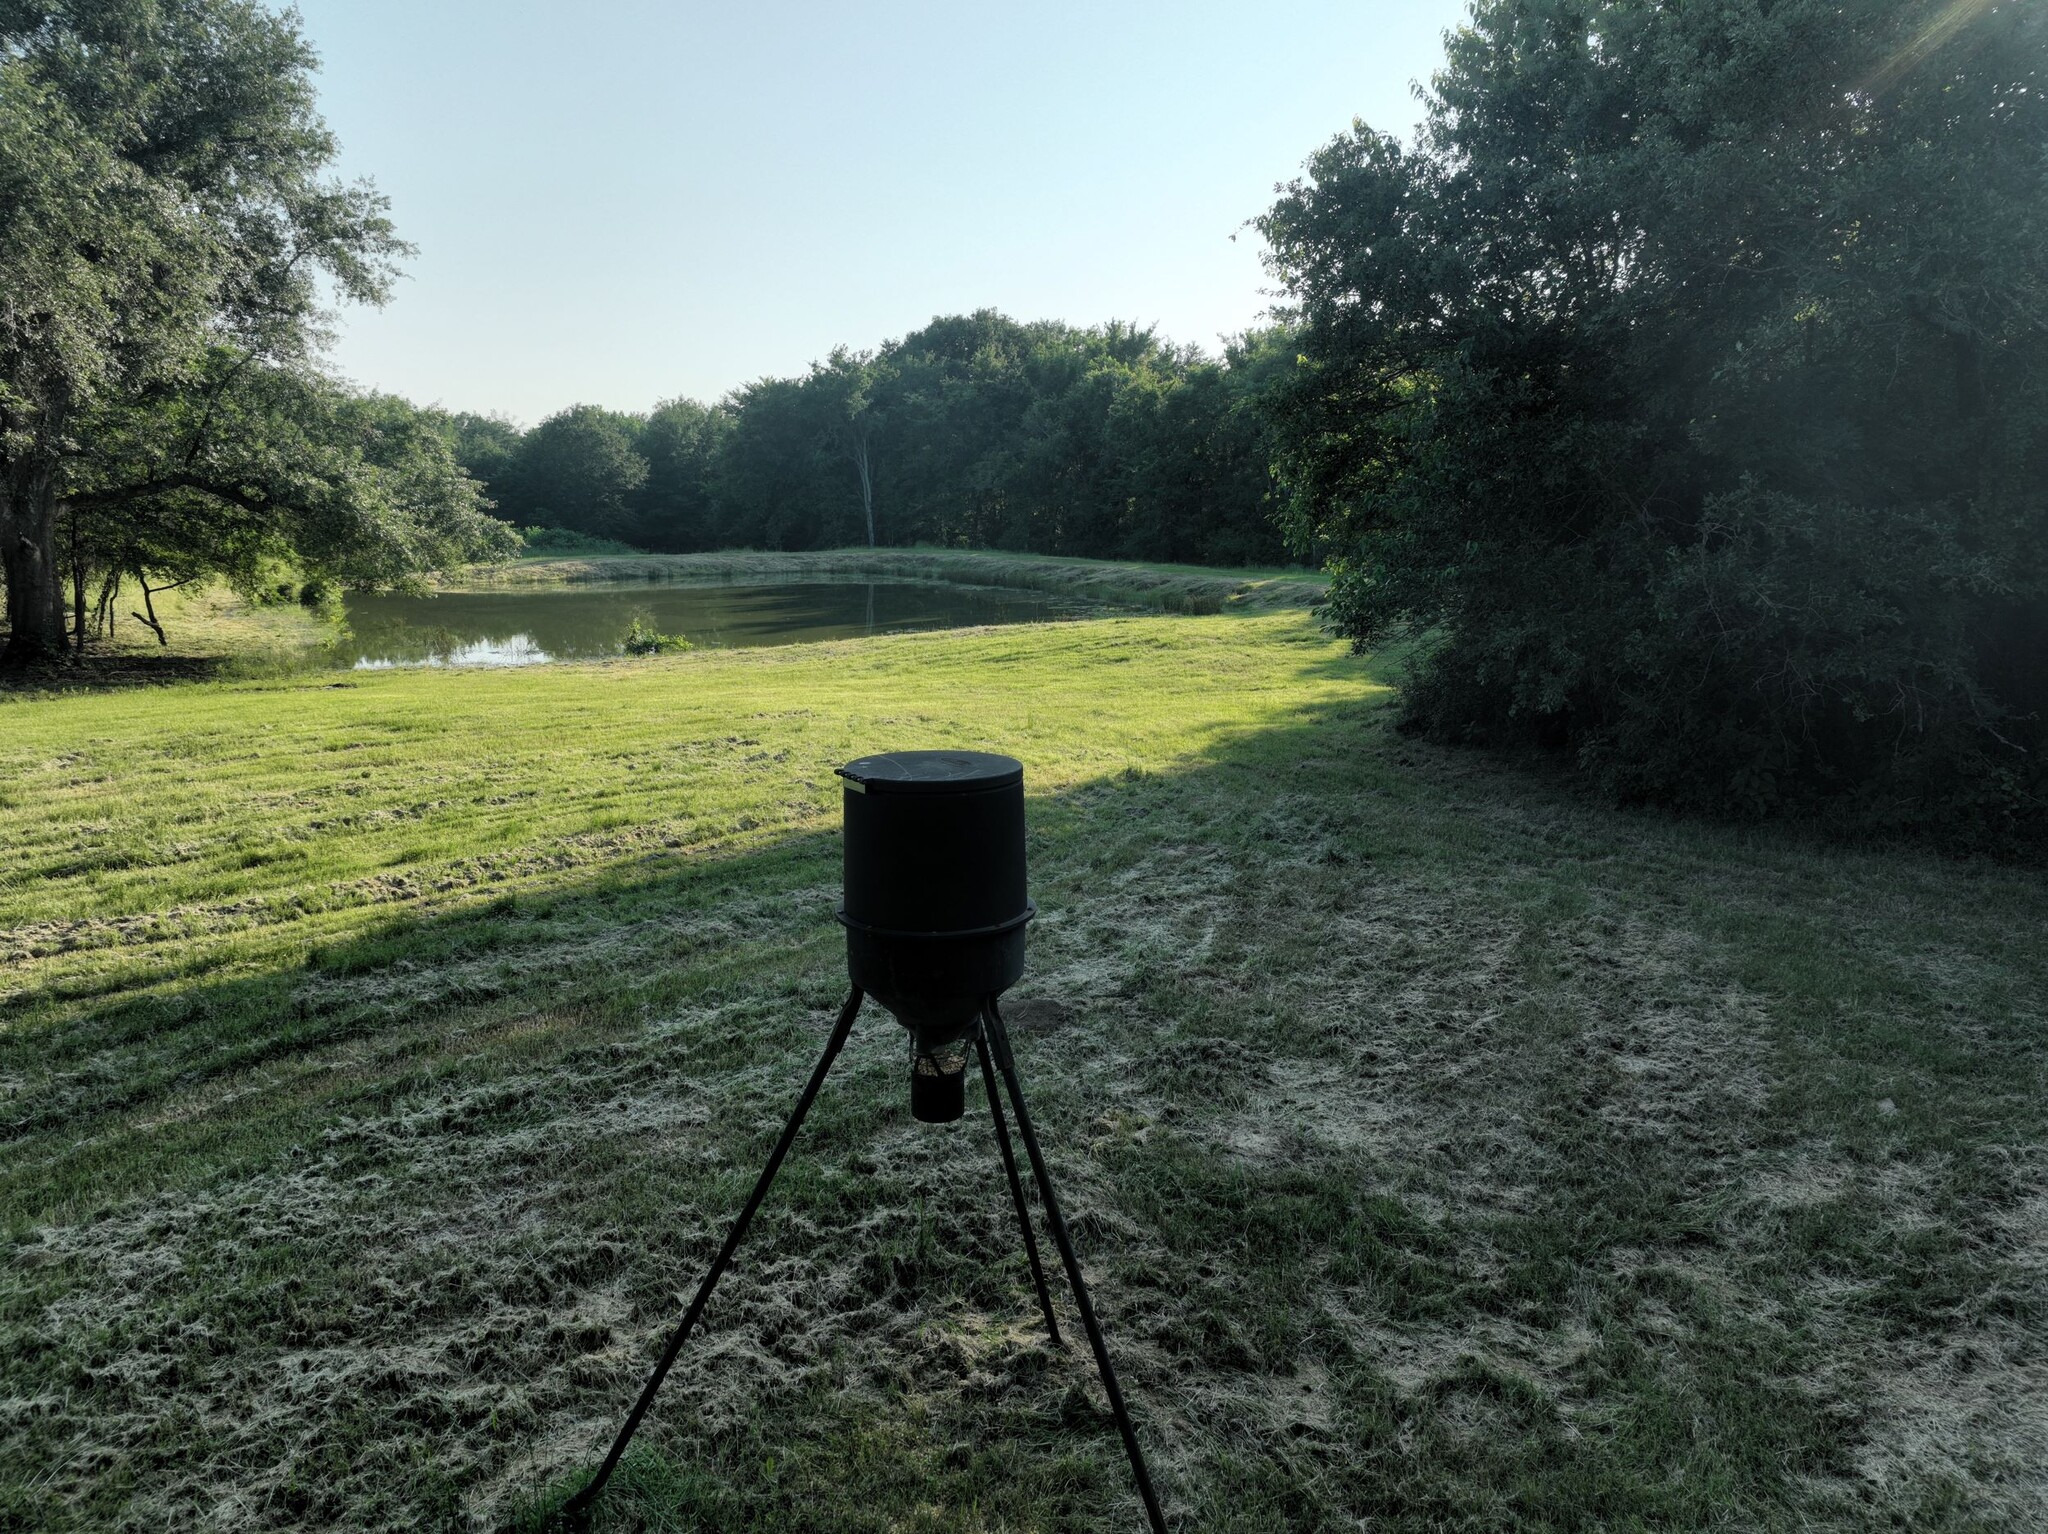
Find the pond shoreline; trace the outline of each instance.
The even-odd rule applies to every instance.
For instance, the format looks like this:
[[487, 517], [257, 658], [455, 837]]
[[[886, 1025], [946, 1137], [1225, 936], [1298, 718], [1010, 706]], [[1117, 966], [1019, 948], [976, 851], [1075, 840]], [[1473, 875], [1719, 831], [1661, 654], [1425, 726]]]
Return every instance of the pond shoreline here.
[[1211, 569], [1197, 566], [1129, 563], [999, 552], [912, 548], [827, 550], [801, 553], [742, 550], [695, 554], [633, 554], [516, 560], [502, 565], [469, 567], [439, 577], [436, 589], [454, 592], [614, 583], [729, 585], [875, 578], [1036, 591], [1091, 604], [1184, 613], [1276, 610], [1313, 607], [1327, 596], [1327, 577], [1306, 569]]
[[[744, 550], [682, 555], [640, 554], [528, 559], [440, 572], [429, 589], [452, 595], [557, 590], [596, 585], [719, 586], [882, 580], [1039, 592], [1073, 613], [1119, 610], [1187, 614], [1272, 612], [1313, 608], [1327, 596], [1327, 578], [1305, 569], [1229, 569], [919, 547], [827, 550], [798, 553]], [[338, 618], [296, 606], [253, 604], [217, 585], [187, 587], [162, 599], [170, 640], [166, 648], [123, 627], [120, 639], [91, 641], [83, 657], [0, 677], [0, 702], [68, 693], [286, 677], [327, 670], [321, 656], [335, 641]]]

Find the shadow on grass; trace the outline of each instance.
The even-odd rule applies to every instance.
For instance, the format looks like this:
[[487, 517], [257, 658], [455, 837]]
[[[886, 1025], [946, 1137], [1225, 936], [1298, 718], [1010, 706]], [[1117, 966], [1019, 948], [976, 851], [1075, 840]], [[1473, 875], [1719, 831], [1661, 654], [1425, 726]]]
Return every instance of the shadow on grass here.
[[[365, 931], [313, 948], [302, 966], [230, 981], [174, 986], [138, 998], [117, 1000], [64, 1024], [0, 1033], [0, 1059], [10, 1071], [41, 1078], [40, 1090], [13, 1094], [0, 1145], [107, 1115], [138, 1111], [168, 1094], [198, 1097], [224, 1080], [317, 1051], [377, 1038], [431, 1052], [438, 1027], [457, 1016], [471, 1029], [518, 1017], [538, 1004], [600, 1016], [636, 1017], [642, 1007], [682, 996], [704, 980], [660, 956], [601, 939], [639, 935], [659, 944], [661, 923], [717, 914], [733, 899], [770, 900], [836, 875], [837, 832], [815, 832], [739, 852], [683, 853], [655, 868], [595, 870], [573, 883], [483, 898], [427, 916], [397, 910]], [[837, 933], [830, 902], [820, 900], [813, 937]], [[106, 1068], [118, 1053], [125, 1069]]]
[[105, 691], [216, 680], [230, 672], [230, 656], [155, 655], [139, 652], [89, 652], [83, 656], [68, 656], [62, 660], [0, 667], [0, 697], [12, 695], [41, 696], [84, 691]]
[[263, 650], [244, 649], [216, 654], [89, 649], [84, 655], [70, 654], [59, 660], [0, 668], [0, 701], [33, 699], [83, 693], [112, 692], [210, 682], [264, 680], [305, 675], [332, 669], [329, 649], [320, 643]]

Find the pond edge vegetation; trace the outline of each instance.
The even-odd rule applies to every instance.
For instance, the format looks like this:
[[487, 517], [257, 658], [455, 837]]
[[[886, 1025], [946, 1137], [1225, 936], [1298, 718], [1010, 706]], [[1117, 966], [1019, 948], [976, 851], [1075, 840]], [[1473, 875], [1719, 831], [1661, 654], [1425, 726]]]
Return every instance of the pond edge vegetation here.
[[777, 552], [738, 550], [693, 554], [609, 554], [578, 557], [548, 557], [469, 567], [443, 575], [435, 584], [445, 590], [494, 590], [608, 583], [767, 584], [812, 580], [850, 582], [864, 579], [910, 580], [1035, 591], [1105, 606], [1197, 613], [1312, 607], [1327, 595], [1327, 578], [1306, 568], [1251, 570], [1086, 559], [992, 551], [915, 547]]

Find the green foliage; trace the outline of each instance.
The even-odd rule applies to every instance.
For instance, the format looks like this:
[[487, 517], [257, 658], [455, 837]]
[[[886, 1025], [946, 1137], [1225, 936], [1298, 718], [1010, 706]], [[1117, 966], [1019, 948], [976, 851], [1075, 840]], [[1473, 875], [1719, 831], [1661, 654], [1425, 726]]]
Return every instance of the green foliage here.
[[696, 647], [684, 636], [661, 632], [650, 622], [637, 614], [632, 620], [622, 642], [623, 652], [633, 655], [671, 654], [688, 652]]
[[502, 481], [516, 458], [522, 438], [521, 430], [505, 416], [459, 412], [440, 418], [457, 462], [466, 474], [486, 485]]
[[733, 424], [728, 411], [680, 398], [660, 403], [638, 433], [638, 447], [648, 469], [635, 506], [634, 539], [647, 548], [671, 552], [689, 552], [712, 547], [716, 536], [715, 511], [711, 493], [715, 465]]
[[622, 540], [632, 529], [635, 496], [647, 479], [647, 465], [636, 447], [642, 423], [635, 417], [580, 404], [547, 419], [523, 436], [515, 462], [496, 493], [501, 506], [516, 523], [557, 527], [601, 538]]
[[2048, 833], [2042, 769], [2048, 696], [2048, 204], [2043, 202], [2048, 22], [2038, 9], [1873, 0], [1717, 0], [1701, 5], [1485, 0], [1453, 37], [1412, 148], [1363, 127], [1321, 151], [1261, 223], [1292, 297], [1304, 365], [1271, 398], [1300, 546], [1322, 540], [1336, 555], [1330, 617], [1362, 646], [1404, 629], [1425, 636], [1410, 719], [1440, 737], [1560, 747], [1612, 791], [1746, 815], [1820, 806], [1869, 826], [1931, 825], [1990, 844]]
[[279, 557], [357, 585], [410, 580], [436, 563], [502, 554], [512, 540], [483, 510], [439, 427], [399, 400], [360, 395], [323, 376], [315, 365], [323, 290], [353, 301], [380, 302], [403, 252], [374, 190], [326, 178], [335, 145], [314, 111], [311, 54], [293, 17], [242, 0], [115, 0], [88, 6], [0, 6], [0, 478], [0, 563], [7, 589], [10, 660], [40, 659], [64, 644], [66, 583], [83, 645], [87, 582], [100, 582], [101, 608], [119, 580], [219, 572], [240, 583]]
[[94, 450], [74, 468], [62, 509], [67, 538], [75, 532], [95, 565], [114, 574], [149, 571], [184, 577], [217, 572], [246, 587], [271, 563], [290, 562], [333, 583], [363, 588], [408, 584], [426, 570], [471, 559], [507, 555], [517, 542], [510, 530], [484, 512], [478, 484], [461, 472], [438, 421], [395, 396], [362, 394], [307, 369], [264, 366], [243, 354], [221, 351], [199, 365], [204, 387], [141, 408], [100, 411], [84, 427]]
[[546, 527], [527, 527], [518, 529], [522, 554], [537, 557], [630, 554], [636, 552], [632, 547], [616, 540], [600, 538], [566, 529]]
[[[802, 383], [777, 385], [789, 398], [738, 397], [743, 446], [770, 458], [800, 430], [793, 419], [807, 404], [822, 417], [814, 438], [828, 445], [809, 465], [811, 500], [841, 508], [837, 524], [817, 529], [810, 546], [858, 542], [859, 484], [849, 444], [849, 364], [858, 362], [863, 374], [852, 412], [867, 424], [879, 541], [1211, 564], [1279, 562], [1284, 551], [1269, 514], [1266, 425], [1247, 403], [1260, 369], [1239, 365], [1267, 342], [1248, 341], [1219, 363], [1161, 342], [1151, 331], [1115, 324], [1086, 330], [1055, 323], [1019, 324], [991, 311], [937, 319], [866, 360], [840, 357]], [[783, 533], [782, 547], [801, 546], [773, 524], [776, 494], [737, 464], [724, 501], [733, 542], [754, 542], [752, 528]], [[766, 429], [750, 440], [743, 434], [749, 408], [764, 409]]]

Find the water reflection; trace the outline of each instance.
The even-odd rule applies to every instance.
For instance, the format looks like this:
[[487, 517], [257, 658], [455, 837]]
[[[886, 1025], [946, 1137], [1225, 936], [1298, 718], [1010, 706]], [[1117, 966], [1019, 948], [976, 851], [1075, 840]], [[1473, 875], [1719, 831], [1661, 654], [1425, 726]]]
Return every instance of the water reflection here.
[[913, 582], [862, 582], [699, 587], [614, 585], [526, 591], [439, 594], [431, 596], [353, 595], [345, 601], [350, 637], [334, 652], [337, 665], [359, 669], [428, 666], [517, 666], [619, 655], [633, 620], [705, 647], [775, 645], [903, 631], [1041, 620], [1054, 614], [1054, 604], [1036, 593]]
[[538, 647], [529, 635], [521, 633], [504, 640], [481, 639], [465, 642], [449, 640], [445, 649], [431, 649], [423, 659], [400, 659], [385, 655], [357, 655], [352, 669], [365, 670], [389, 669], [406, 666], [465, 666], [510, 667], [547, 663], [557, 658]]

